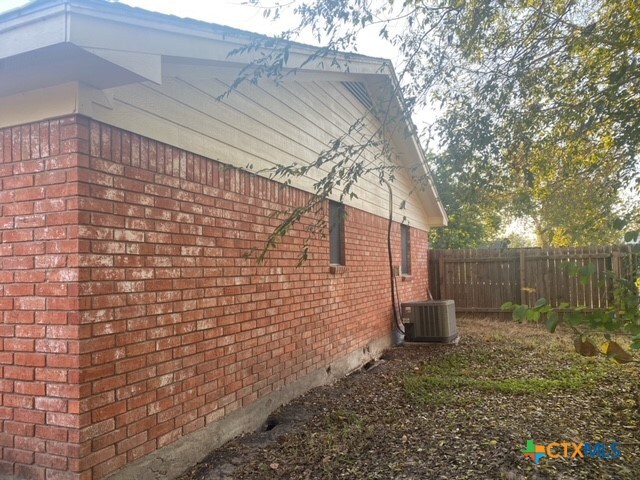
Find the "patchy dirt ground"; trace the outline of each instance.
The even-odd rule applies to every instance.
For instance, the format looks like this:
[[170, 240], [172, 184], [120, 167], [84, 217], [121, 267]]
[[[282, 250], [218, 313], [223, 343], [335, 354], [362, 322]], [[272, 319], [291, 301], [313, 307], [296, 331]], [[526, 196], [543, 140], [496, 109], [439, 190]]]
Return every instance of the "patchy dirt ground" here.
[[[458, 345], [409, 345], [389, 350], [381, 361], [330, 386], [318, 388], [274, 413], [262, 431], [242, 436], [211, 453], [206, 459], [183, 474], [179, 480], [257, 479], [283, 478], [298, 479], [549, 479], [640, 479], [640, 417], [638, 401], [640, 366], [617, 366], [604, 359], [585, 359], [573, 353], [570, 337], [559, 334], [551, 335], [539, 327], [489, 319], [459, 319], [458, 325], [462, 338]], [[560, 458], [542, 458], [538, 465], [521, 453], [529, 438], [540, 445], [552, 442], [568, 443], [568, 457], [574, 453], [570, 442], [606, 442], [605, 455], [616, 455], [607, 444], [620, 441], [620, 458], [563, 458], [563, 446], [553, 448]]]

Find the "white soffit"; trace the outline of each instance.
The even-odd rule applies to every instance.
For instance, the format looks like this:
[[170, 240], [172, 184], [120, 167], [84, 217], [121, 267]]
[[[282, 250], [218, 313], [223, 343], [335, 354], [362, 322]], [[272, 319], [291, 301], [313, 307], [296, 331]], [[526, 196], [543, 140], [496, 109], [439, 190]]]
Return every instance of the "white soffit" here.
[[106, 49], [88, 48], [83, 49], [114, 64], [124, 68], [146, 79], [158, 84], [162, 83], [162, 58], [160, 55], [132, 52], [119, 51]]

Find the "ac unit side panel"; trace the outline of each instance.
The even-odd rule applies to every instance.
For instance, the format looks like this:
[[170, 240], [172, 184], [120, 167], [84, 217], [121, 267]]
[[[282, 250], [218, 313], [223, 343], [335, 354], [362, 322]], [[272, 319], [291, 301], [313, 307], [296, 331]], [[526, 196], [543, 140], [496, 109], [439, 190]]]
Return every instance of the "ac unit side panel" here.
[[450, 300], [446, 301], [430, 301], [410, 302], [403, 305], [403, 317], [407, 319], [408, 327], [406, 330], [406, 337], [408, 341], [439, 342], [448, 342], [453, 340], [458, 336], [457, 331], [455, 313], [455, 305], [453, 301]]

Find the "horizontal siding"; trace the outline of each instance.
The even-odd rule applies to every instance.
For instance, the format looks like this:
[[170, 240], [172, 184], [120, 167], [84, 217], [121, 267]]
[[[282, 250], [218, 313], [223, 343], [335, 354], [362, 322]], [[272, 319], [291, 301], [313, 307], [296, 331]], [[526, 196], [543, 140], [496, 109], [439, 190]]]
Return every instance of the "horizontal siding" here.
[[76, 113], [78, 100], [78, 84], [74, 82], [68, 83], [10, 96], [0, 97], [0, 128], [10, 127], [18, 125], [25, 124]]
[[[275, 165], [310, 164], [336, 138], [345, 134], [353, 123], [365, 114], [364, 108], [339, 82], [286, 80], [279, 85], [264, 81], [257, 85], [243, 85], [222, 101], [215, 99], [229, 88], [230, 79], [216, 76], [213, 69], [210, 76], [203, 75], [201, 66], [191, 76], [187, 66], [175, 75], [164, 79], [162, 86], [149, 83], [129, 85], [112, 89], [106, 92], [111, 104], [106, 106], [102, 98], [90, 99], [97, 92], [86, 89], [82, 94], [81, 112], [97, 120], [242, 168], [249, 166], [257, 173], [266, 175]], [[408, 175], [399, 174], [393, 184], [396, 219], [405, 215], [412, 226], [427, 230], [426, 214], [416, 194], [407, 196], [414, 188]], [[368, 212], [383, 216], [387, 215], [388, 196], [386, 187], [380, 185], [374, 175], [362, 179], [355, 191], [358, 198], [346, 200], [345, 203]], [[314, 184], [328, 172], [332, 166], [328, 165], [320, 169], [309, 172], [308, 177], [292, 179], [292, 186], [311, 192]], [[367, 140], [379, 127], [371, 117], [360, 132], [353, 132], [348, 140], [354, 145]], [[375, 160], [376, 152], [369, 150], [362, 157], [370, 162]], [[406, 209], [401, 211], [398, 205], [406, 199]]]

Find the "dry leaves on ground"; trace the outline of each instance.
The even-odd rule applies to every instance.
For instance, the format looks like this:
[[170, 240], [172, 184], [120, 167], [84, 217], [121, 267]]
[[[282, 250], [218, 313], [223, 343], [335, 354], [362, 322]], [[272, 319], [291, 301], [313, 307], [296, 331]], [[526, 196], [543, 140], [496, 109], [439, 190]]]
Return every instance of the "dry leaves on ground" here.
[[[333, 385], [315, 389], [274, 413], [269, 430], [243, 436], [214, 451], [200, 464], [187, 471], [179, 480], [280, 478], [303, 479], [464, 479], [495, 478], [636, 479], [640, 470], [640, 441], [638, 399], [638, 366], [616, 365], [602, 358], [585, 358], [574, 353], [571, 340], [560, 333], [553, 335], [538, 327], [485, 318], [481, 319], [458, 319], [462, 339], [458, 345], [409, 345], [389, 350], [375, 368], [355, 373]], [[591, 458], [557, 459], [543, 458], [537, 466], [521, 452], [529, 438], [540, 444], [552, 442], [621, 442], [620, 459]]]

